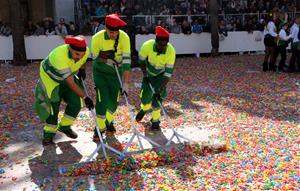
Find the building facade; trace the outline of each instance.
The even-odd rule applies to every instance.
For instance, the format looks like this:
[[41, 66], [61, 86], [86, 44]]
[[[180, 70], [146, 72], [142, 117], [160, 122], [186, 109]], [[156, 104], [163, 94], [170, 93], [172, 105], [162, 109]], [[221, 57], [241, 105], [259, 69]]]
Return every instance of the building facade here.
[[[24, 19], [24, 22], [28, 22], [26, 21], [31, 20], [34, 22], [38, 22], [42, 20], [43, 18], [48, 17], [52, 17], [56, 23], [59, 21], [59, 18], [65, 18], [66, 22], [73, 21], [74, 21], [74, 4], [75, 0], [19, 0], [22, 6], [22, 10], [20, 10], [20, 13]], [[12, 1], [8, 0], [0, 0], [0, 20], [10, 23], [9, 3], [13, 2]]]

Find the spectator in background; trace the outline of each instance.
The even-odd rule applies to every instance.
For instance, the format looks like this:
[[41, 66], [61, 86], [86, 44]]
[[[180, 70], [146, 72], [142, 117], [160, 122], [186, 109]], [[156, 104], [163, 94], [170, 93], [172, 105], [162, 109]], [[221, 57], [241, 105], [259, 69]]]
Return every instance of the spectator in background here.
[[36, 24], [35, 25], [36, 29], [34, 33], [34, 35], [38, 36], [43, 35], [45, 35], [45, 31], [43, 27], [43, 23], [38, 23]]
[[12, 30], [8, 23], [3, 22], [1, 27], [0, 30], [0, 35], [8, 36], [12, 34]]
[[198, 19], [196, 19], [192, 25], [192, 33], [196, 33], [199, 34], [203, 32], [203, 28], [201, 24], [200, 26]]
[[[286, 23], [287, 23], [288, 18], [288, 14], [283, 12], [276, 12], [277, 13], [273, 15], [275, 16], [274, 22], [275, 20], [276, 29], [276, 33], [278, 33], [277, 39], [276, 40], [276, 44], [275, 53], [274, 53], [272, 65], [274, 65], [273, 70], [274, 71], [276, 71], [276, 63], [278, 55], [279, 54], [281, 50], [279, 49], [281, 49], [278, 44], [279, 37], [279, 33], [284, 25]], [[279, 6], [280, 5], [276, 6], [279, 7]]]
[[45, 18], [44, 20], [43, 18], [43, 26], [45, 33], [44, 35], [55, 35], [55, 30], [53, 25], [52, 24], [51, 20], [49, 18]]
[[69, 27], [68, 35], [76, 36], [80, 34], [79, 33], [78, 29], [75, 24], [74, 22], [70, 22]]
[[68, 34], [67, 28], [65, 27], [66, 26], [60, 23], [59, 22], [55, 28], [55, 32], [57, 36], [58, 35], [62, 37], [63, 38], [65, 38]]
[[141, 6], [139, 4], [135, 4], [133, 7], [134, 11], [138, 14], [142, 11]]
[[82, 5], [82, 15], [86, 16], [85, 17], [85, 21], [88, 22], [90, 17], [92, 16], [91, 13], [91, 7], [89, 1], [90, 0], [83, 0]]
[[30, 36], [34, 35], [35, 31], [36, 31], [36, 27], [30, 19], [27, 23], [27, 25], [25, 27], [25, 34], [26, 36]]
[[280, 26], [284, 26], [281, 24], [287, 22], [288, 15], [286, 14], [288, 13], [279, 12], [275, 12], [277, 13], [273, 15], [275, 16], [274, 22], [277, 29], [277, 32], [278, 34], [281, 29]]
[[168, 22], [161, 22], [161, 25], [160, 26], [168, 30], [169, 31], [170, 30], [169, 27], [170, 29], [169, 24], [166, 23]]
[[104, 4], [98, 4], [100, 5], [96, 8], [95, 15], [99, 17], [103, 17], [107, 14], [106, 10], [103, 5]]
[[203, 14], [207, 13], [207, 9], [208, 1], [206, 0], [200, 0], [200, 4], [199, 8], [200, 6], [199, 14]]
[[235, 13], [236, 11], [236, 2], [233, 0], [231, 0], [229, 3], [229, 9], [231, 13]]
[[123, 12], [126, 7], [126, 0], [121, 0], [120, 5], [120, 12], [123, 13]]
[[260, 21], [259, 22], [255, 28], [260, 31], [264, 31], [264, 28], [266, 24], [264, 19], [260, 19]]
[[228, 36], [228, 29], [226, 28], [225, 21], [223, 20], [221, 20], [219, 24], [219, 33], [221, 36], [220, 35], [221, 39], [220, 37], [221, 41], [223, 39], [224, 41], [224, 38]]
[[69, 30], [69, 25], [65, 23], [65, 19], [64, 18], [60, 18], [59, 23], [60, 24], [64, 26], [66, 29], [68, 33]]
[[227, 22], [226, 27], [228, 31], [233, 31], [234, 25], [232, 24], [232, 20], [228, 21]]
[[253, 24], [253, 20], [249, 19], [251, 20], [247, 20], [244, 26], [244, 30], [248, 32], [249, 33], [253, 33], [253, 32], [255, 29], [255, 25]]
[[54, 29], [55, 27], [55, 25], [52, 17], [46, 17], [45, 20], [49, 22], [49, 26]]
[[142, 26], [144, 25], [140, 26], [140, 29], [139, 34], [145, 34], [145, 35], [149, 34], [148, 30], [147, 30], [146, 26]]
[[146, 25], [146, 28], [148, 32], [153, 34], [154, 32], [154, 25], [150, 23]]
[[247, 0], [241, 0], [240, 3], [240, 5], [241, 11], [246, 12], [244, 11], [245, 9], [248, 5], [247, 6], [248, 2]]
[[263, 12], [264, 10], [264, 4], [262, 0], [258, 1], [260, 2], [257, 2], [257, 7], [259, 11], [259, 12]]
[[171, 27], [171, 31], [170, 29], [171, 33], [178, 34], [182, 33], [181, 26], [181, 25], [177, 23], [175, 19], [174, 18], [173, 23]]
[[182, 34], [183, 33], [187, 35], [191, 34], [192, 33], [191, 29], [191, 25], [186, 21], [188, 20], [183, 20], [182, 27], [181, 25], [182, 30]]
[[290, 41], [289, 40], [291, 39], [291, 35], [287, 36], [288, 23], [286, 22], [284, 23], [282, 23], [280, 27], [281, 29], [279, 33], [279, 39], [277, 45], [277, 49], [278, 49], [276, 54], [275, 57], [277, 57], [280, 52], [281, 55], [281, 59], [278, 66], [278, 71], [282, 72], [285, 66], [286, 58], [286, 49]]
[[292, 51], [292, 55], [290, 59], [289, 66], [289, 72], [295, 72], [296, 69], [295, 64], [297, 62], [298, 72], [300, 72], [300, 27], [299, 29], [300, 23], [300, 15], [297, 15], [294, 23], [292, 27], [291, 27], [292, 45], [291, 44]]
[[100, 31], [104, 29], [104, 25], [101, 23], [99, 21], [96, 17], [93, 21], [92, 29], [92, 33], [95, 34]]
[[264, 36], [265, 54], [263, 66], [263, 71], [269, 71], [267, 70], [275, 71], [275, 62], [274, 60], [276, 52], [276, 39], [278, 35], [277, 32], [276, 34], [277, 29], [275, 25], [274, 20], [275, 16], [271, 14], [268, 14], [266, 18], [266, 26], [264, 32]]
[[93, 29], [92, 24], [88, 21], [83, 27], [81, 33], [84, 35], [90, 35], [88, 36], [93, 35], [93, 31], [92, 33]]
[[240, 19], [237, 19], [234, 24], [233, 27], [233, 31], [242, 31], [243, 29], [243, 27]]
[[160, 15], [169, 15], [170, 13], [169, 7], [168, 9], [166, 5], [165, 4], [162, 8]]
[[117, 3], [116, 2], [112, 2], [111, 5], [110, 4], [108, 11], [109, 9], [108, 14], [110, 14], [115, 13], [119, 15], [121, 14], [120, 9]]
[[125, 8], [122, 13], [124, 15], [136, 15], [137, 12], [136, 11], [134, 7], [135, 6], [131, 4], [133, 3], [127, 3]]

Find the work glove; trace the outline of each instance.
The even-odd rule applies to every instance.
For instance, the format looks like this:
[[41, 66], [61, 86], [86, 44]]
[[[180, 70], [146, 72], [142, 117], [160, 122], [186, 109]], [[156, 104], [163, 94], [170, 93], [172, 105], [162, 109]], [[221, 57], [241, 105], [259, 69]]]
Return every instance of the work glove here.
[[[106, 59], [106, 63], [112, 65], [116, 64], [113, 59]], [[118, 65], [117, 66], [118, 68]]]
[[145, 76], [143, 78], [144, 83], [149, 84], [150, 82], [150, 81], [149, 77]]
[[153, 97], [158, 101], [162, 100], [161, 99], [161, 97], [160, 92], [158, 92], [154, 94]]
[[90, 110], [92, 110], [94, 108], [94, 104], [91, 98], [87, 96], [84, 98], [85, 106]]
[[105, 59], [114, 59], [115, 57], [114, 51], [110, 50], [108, 51], [100, 51], [99, 56], [100, 58]]
[[123, 87], [121, 89], [121, 95], [127, 94], [125, 95], [128, 96], [129, 87], [128, 83], [123, 83]]
[[86, 78], [86, 74], [85, 69], [81, 69], [83, 68], [79, 69], [79, 71], [77, 75], [79, 79], [85, 80]]
[[165, 89], [168, 82], [168, 80], [164, 79], [161, 84], [161, 86], [159, 90], [160, 93]]
[[163, 80], [160, 87], [158, 91], [157, 90], [153, 96], [156, 100], [161, 100], [161, 92], [165, 89], [168, 82], [168, 80]]

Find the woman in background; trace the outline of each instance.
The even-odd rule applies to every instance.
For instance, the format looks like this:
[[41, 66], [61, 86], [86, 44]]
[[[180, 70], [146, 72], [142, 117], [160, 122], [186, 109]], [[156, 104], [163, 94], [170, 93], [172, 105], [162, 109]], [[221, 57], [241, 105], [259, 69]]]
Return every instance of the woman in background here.
[[278, 35], [276, 32], [277, 30], [275, 24], [273, 20], [273, 16], [272, 14], [268, 14], [266, 18], [266, 24], [264, 32], [264, 36], [265, 54], [263, 66], [263, 71], [267, 71], [270, 70], [275, 71], [274, 54], [275, 56], [276, 46], [276, 39]]

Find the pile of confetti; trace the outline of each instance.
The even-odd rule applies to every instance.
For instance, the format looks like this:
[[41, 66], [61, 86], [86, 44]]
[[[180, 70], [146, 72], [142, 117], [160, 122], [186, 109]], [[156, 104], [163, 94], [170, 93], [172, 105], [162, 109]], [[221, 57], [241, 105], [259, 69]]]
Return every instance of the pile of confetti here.
[[[215, 152], [209, 151], [205, 154], [194, 151], [186, 158], [176, 161], [176, 157], [171, 159], [176, 162], [168, 162], [164, 156], [150, 151], [127, 163], [137, 164], [145, 166], [116, 166], [124, 163], [114, 162], [113, 158], [108, 164], [114, 164], [113, 168], [105, 173], [92, 173], [69, 171], [64, 171], [70, 175], [81, 175], [76, 177], [69, 176], [59, 177], [57, 164], [64, 164], [63, 160], [69, 158], [63, 153], [57, 156], [44, 157], [39, 147], [31, 147], [30, 151], [17, 152], [11, 148], [22, 144], [29, 143], [31, 139], [38, 140], [34, 143], [39, 146], [42, 135], [42, 124], [36, 116], [33, 110], [33, 91], [38, 79], [39, 69], [38, 64], [30, 64], [24, 67], [18, 67], [0, 66], [0, 111], [0, 190], [20, 189], [43, 190], [299, 190], [300, 184], [300, 134], [300, 77], [299, 73], [289, 74], [285, 73], [261, 72], [261, 64], [264, 56], [254, 55], [224, 56], [217, 58], [178, 58], [176, 64], [172, 80], [168, 85], [168, 95], [163, 103], [170, 117], [172, 124], [176, 127], [187, 128], [193, 126], [200, 126], [205, 129], [218, 129], [221, 133], [219, 139], [228, 142], [229, 152]], [[118, 135], [127, 134], [132, 132], [128, 111], [122, 99], [115, 121]], [[139, 108], [139, 89], [142, 76], [140, 71], [134, 70], [132, 74], [129, 100], [135, 113]], [[81, 112], [76, 121], [75, 126], [92, 133], [93, 121], [89, 115]], [[92, 78], [88, 76], [87, 83], [90, 94], [95, 97]], [[150, 115], [146, 115], [143, 126], [140, 130], [146, 129], [149, 125]], [[171, 128], [163, 119], [161, 125], [163, 129]], [[17, 137], [14, 132], [23, 132], [23, 137]], [[91, 68], [89, 64], [87, 73], [91, 75]], [[107, 164], [100, 163], [99, 170]], [[22, 167], [24, 171], [16, 171]], [[46, 173], [45, 168], [51, 169]]]
[[98, 159], [94, 161], [82, 163], [78, 163], [74, 165], [68, 165], [60, 166], [59, 170], [61, 175], [66, 176], [75, 176], [97, 174], [103, 174], [121, 172], [125, 170], [139, 170], [145, 168], [151, 168], [173, 164], [181, 162], [197, 163], [193, 160], [195, 155], [204, 155], [215, 152], [215, 153], [228, 151], [226, 144], [215, 148], [207, 146], [203, 146], [202, 144], [179, 144], [175, 146], [173, 144], [167, 148], [157, 148], [149, 149], [134, 153], [133, 155], [127, 156], [123, 158], [116, 156], [114, 158], [110, 157], [105, 160]]

